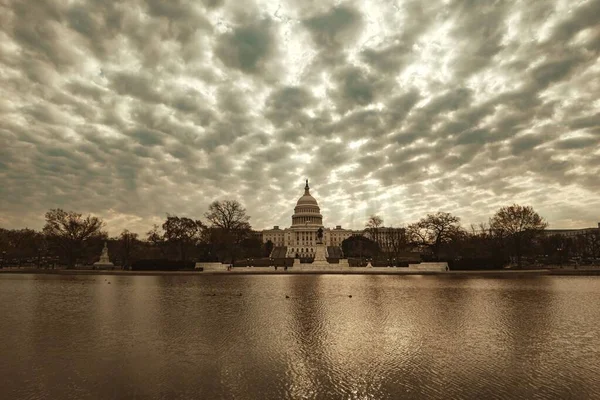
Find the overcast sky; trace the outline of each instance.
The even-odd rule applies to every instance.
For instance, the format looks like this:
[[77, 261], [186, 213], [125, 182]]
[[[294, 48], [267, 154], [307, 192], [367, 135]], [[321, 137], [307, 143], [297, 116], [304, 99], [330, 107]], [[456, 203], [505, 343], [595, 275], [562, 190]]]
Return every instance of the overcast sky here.
[[334, 2], [319, 0], [272, 1], [230, 0], [13, 0], [0, 0], [0, 226], [42, 228], [44, 212], [56, 207], [102, 216], [111, 235], [124, 228], [143, 233], [170, 214], [202, 219], [211, 200], [236, 198], [246, 206], [254, 229], [290, 225], [293, 208], [308, 178], [327, 225], [362, 228], [369, 213], [380, 213], [386, 225], [398, 226], [416, 221], [428, 212], [444, 211], [459, 215], [465, 225], [485, 221], [501, 206], [516, 203], [532, 206], [555, 227], [589, 227], [600, 221], [600, 0], [527, 0], [519, 1], [445, 0]]

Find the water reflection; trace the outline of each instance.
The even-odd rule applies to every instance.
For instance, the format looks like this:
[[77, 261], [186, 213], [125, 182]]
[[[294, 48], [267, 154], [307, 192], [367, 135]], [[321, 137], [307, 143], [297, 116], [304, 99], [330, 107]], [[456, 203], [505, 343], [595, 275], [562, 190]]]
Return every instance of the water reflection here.
[[326, 347], [326, 343], [330, 343], [335, 332], [328, 329], [324, 308], [333, 300], [322, 291], [324, 276], [314, 275], [308, 277], [294, 276], [289, 279], [288, 289], [292, 294], [290, 299], [286, 299], [286, 307], [289, 317], [285, 329], [288, 333], [290, 352], [287, 365], [286, 378], [292, 383], [285, 393], [293, 398], [316, 398], [325, 396], [323, 391], [333, 386], [332, 378], [335, 373], [331, 364], [331, 349]]
[[136, 276], [66, 276], [0, 275], [0, 302], [3, 308], [0, 348], [4, 363], [0, 363], [0, 392], [11, 398], [237, 398], [241, 399], [344, 398], [354, 399], [443, 398], [599, 398], [600, 390], [596, 378], [600, 372], [600, 335], [597, 329], [600, 318], [600, 281], [596, 278], [544, 277], [521, 279], [505, 279], [366, 276]]

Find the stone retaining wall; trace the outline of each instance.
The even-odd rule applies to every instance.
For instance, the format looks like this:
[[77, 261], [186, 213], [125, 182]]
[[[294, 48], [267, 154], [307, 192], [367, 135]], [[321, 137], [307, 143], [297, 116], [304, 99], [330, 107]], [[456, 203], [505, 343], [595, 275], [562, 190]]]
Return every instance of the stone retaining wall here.
[[[287, 270], [291, 272], [310, 272], [314, 273], [341, 272], [353, 273], [357, 274], [364, 273], [366, 274], [379, 272], [399, 274], [406, 273], [431, 272], [443, 272], [448, 271], [448, 266], [446, 262], [436, 263], [430, 263], [410, 264], [409, 267], [349, 267], [347, 259], [342, 259], [339, 264], [331, 264], [324, 262], [314, 262], [310, 264], [299, 263], [299, 259], [295, 259], [293, 266]], [[267, 273], [276, 271], [274, 267], [237, 267], [228, 272], [253, 273]], [[197, 263], [196, 268], [202, 267], [204, 272], [208, 272], [227, 271], [227, 265], [218, 263]], [[284, 270], [284, 267], [279, 267], [278, 271]]]
[[206, 262], [197, 262], [195, 265], [195, 269], [203, 268], [203, 271], [225, 271], [227, 270], [227, 266], [228, 265], [217, 262], [208, 263]]

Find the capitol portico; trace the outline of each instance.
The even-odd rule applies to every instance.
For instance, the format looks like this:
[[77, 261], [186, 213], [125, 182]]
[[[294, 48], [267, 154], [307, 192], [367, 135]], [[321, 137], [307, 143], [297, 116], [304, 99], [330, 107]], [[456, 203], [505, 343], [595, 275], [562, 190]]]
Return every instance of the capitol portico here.
[[320, 212], [320, 208], [316, 200], [310, 193], [310, 190], [307, 179], [304, 190], [304, 194], [300, 197], [294, 209], [291, 227], [282, 229], [275, 225], [273, 229], [264, 230], [262, 233], [263, 242], [271, 241], [275, 248], [285, 248], [285, 257], [314, 257], [317, 250], [318, 238], [318, 230], [322, 229], [323, 236], [322, 241], [325, 246], [341, 249], [341, 244], [343, 240], [355, 234], [362, 234], [362, 231], [355, 231], [347, 229], [343, 229], [338, 225], [333, 229], [324, 227], [323, 222], [323, 217]]

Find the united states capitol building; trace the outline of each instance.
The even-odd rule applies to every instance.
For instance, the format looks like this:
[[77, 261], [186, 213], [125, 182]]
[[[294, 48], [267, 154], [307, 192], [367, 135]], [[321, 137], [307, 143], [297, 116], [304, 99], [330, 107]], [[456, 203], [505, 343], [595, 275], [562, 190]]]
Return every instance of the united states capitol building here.
[[[284, 259], [293, 259], [292, 271], [299, 273], [378, 273], [395, 274], [429, 272], [443, 272], [449, 270], [446, 262], [426, 263], [421, 263], [419, 259], [416, 263], [407, 263], [406, 268], [391, 268], [391, 264], [384, 267], [372, 267], [370, 260], [364, 269], [351, 267], [349, 261], [342, 252], [341, 245], [344, 240], [355, 235], [363, 235], [376, 241], [384, 251], [389, 250], [392, 241], [403, 228], [380, 228], [375, 237], [367, 230], [358, 230], [344, 229], [339, 225], [334, 228], [326, 228], [323, 224], [323, 218], [317, 201], [310, 193], [310, 188], [307, 180], [304, 189], [304, 193], [298, 200], [294, 209], [291, 226], [282, 230], [278, 225], [271, 229], [255, 232], [257, 237], [261, 237], [263, 243], [272, 242], [273, 248], [269, 258], [271, 262]], [[221, 262], [215, 263], [197, 263], [196, 267], [201, 267], [204, 272], [208, 273], [223, 272], [230, 273], [234, 271], [239, 272], [243, 268], [228, 269]], [[247, 267], [256, 272], [277, 272], [277, 264], [258, 267], [248, 264]], [[244, 268], [246, 272], [251, 271]]]
[[319, 228], [321, 229], [323, 245], [327, 246], [328, 253], [339, 253], [337, 254], [327, 254], [330, 256], [337, 256], [341, 255], [341, 242], [352, 235], [361, 235], [364, 233], [361, 229], [357, 231], [348, 229], [344, 229], [339, 225], [334, 228], [327, 228], [323, 226], [323, 218], [317, 201], [310, 193], [309, 183], [307, 179], [303, 194], [296, 203], [292, 217], [292, 225], [288, 228], [282, 229], [275, 225], [273, 229], [262, 230], [262, 239], [264, 243], [271, 241], [276, 249], [280, 249], [285, 251], [285, 257], [293, 258], [298, 257], [305, 258], [311, 258], [315, 256], [317, 249]]

